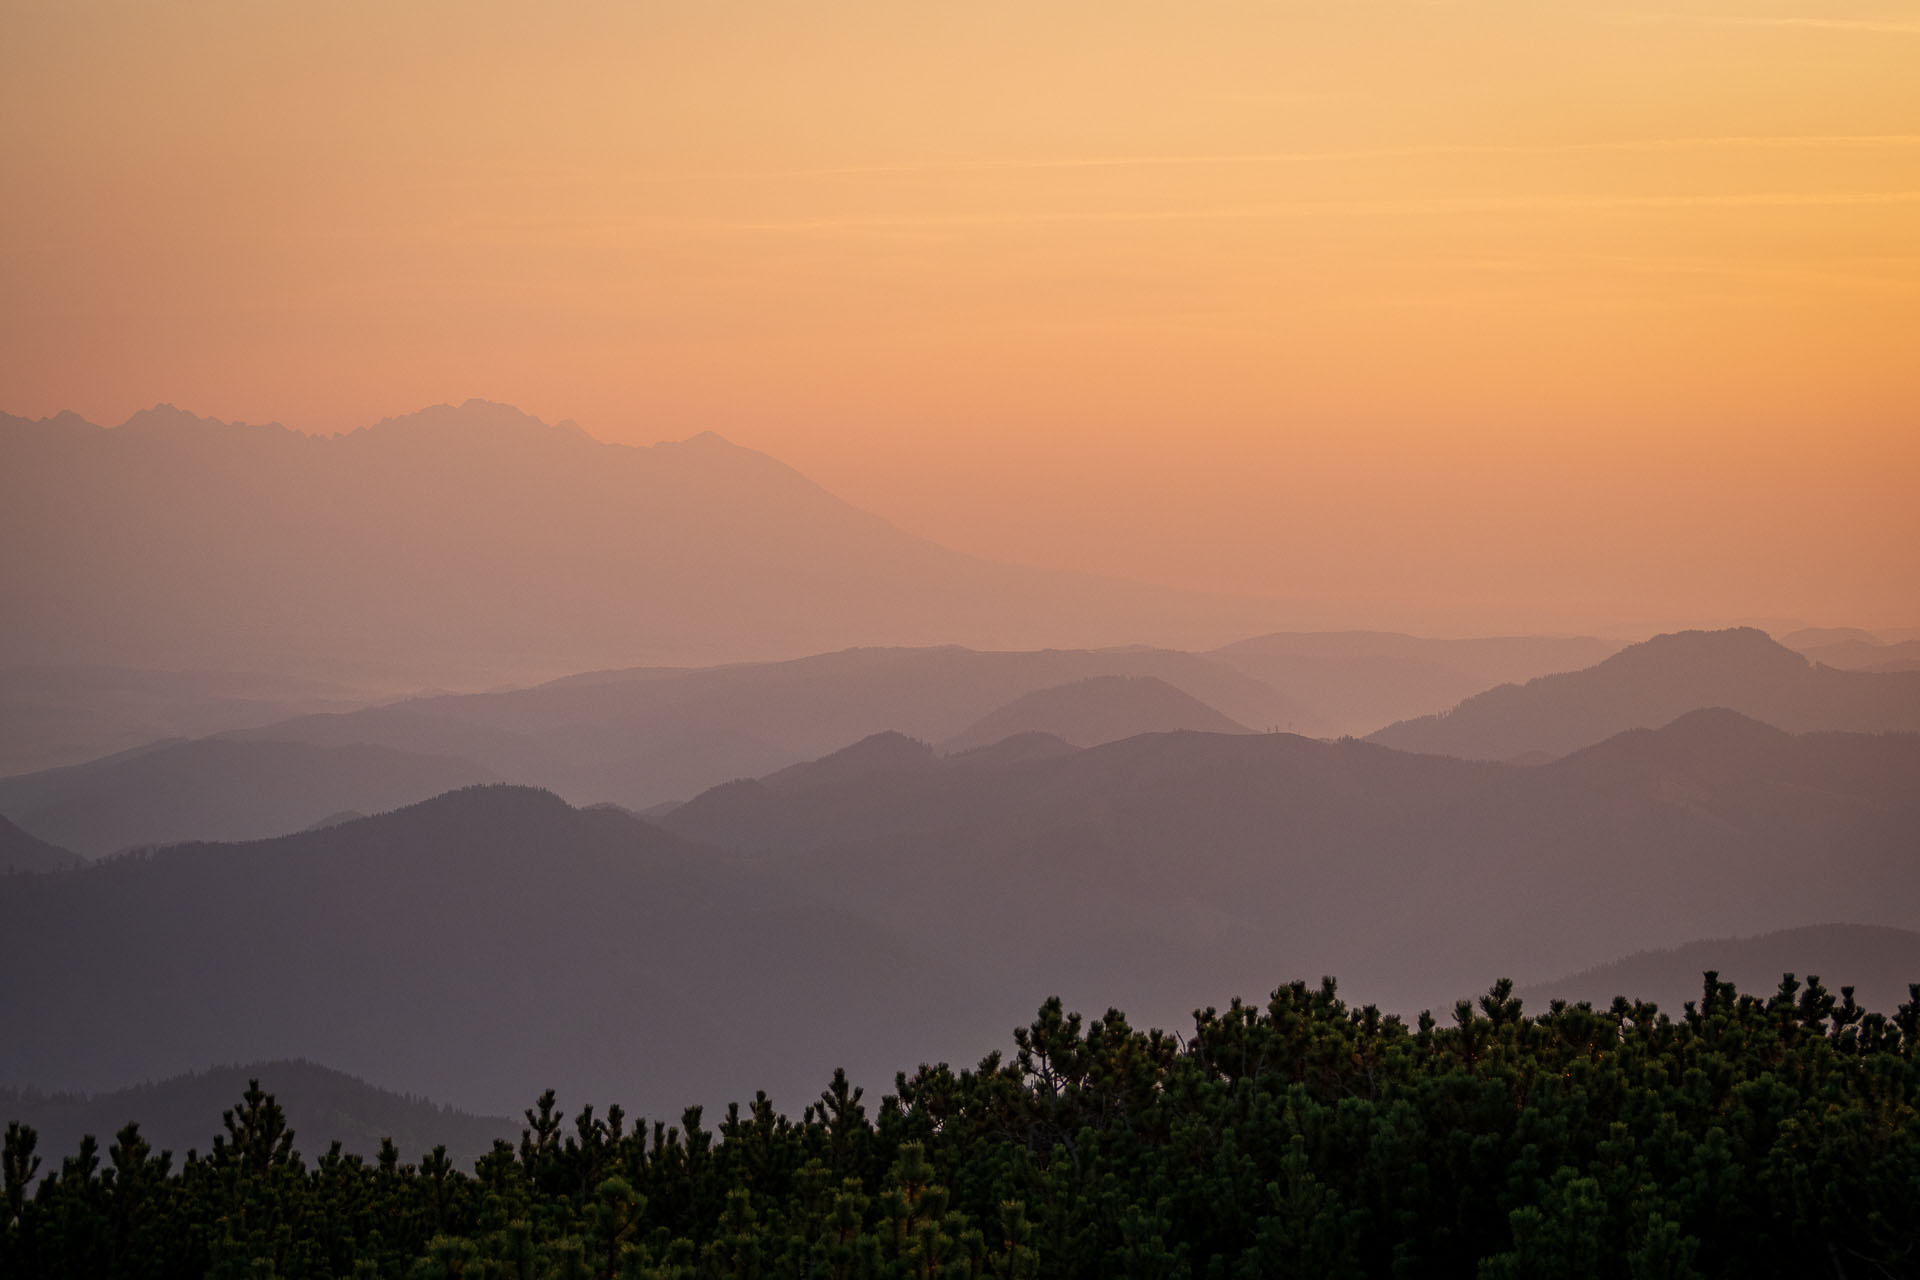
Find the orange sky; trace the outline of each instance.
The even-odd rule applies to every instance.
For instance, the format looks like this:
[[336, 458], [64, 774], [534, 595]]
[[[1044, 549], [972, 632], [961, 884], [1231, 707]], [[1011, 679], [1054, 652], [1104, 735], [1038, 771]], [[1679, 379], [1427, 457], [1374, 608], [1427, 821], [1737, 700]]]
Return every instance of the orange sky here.
[[334, 431], [430, 403], [482, 395], [634, 443], [712, 429], [787, 460], [849, 499], [939, 541], [984, 554], [1212, 588], [1334, 600], [1353, 623], [1477, 627], [1769, 616], [1886, 626], [1920, 616], [1920, 3], [1261, 0], [1056, 3], [627, 0], [605, 3], [3, 3], [0, 20], [0, 409], [37, 416], [68, 407], [107, 423], [161, 399], [207, 414]]

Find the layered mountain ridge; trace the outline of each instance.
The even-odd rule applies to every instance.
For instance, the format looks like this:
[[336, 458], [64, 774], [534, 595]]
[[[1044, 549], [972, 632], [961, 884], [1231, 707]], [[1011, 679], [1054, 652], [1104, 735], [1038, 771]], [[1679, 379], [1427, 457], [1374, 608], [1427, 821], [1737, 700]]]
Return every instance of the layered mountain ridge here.
[[302, 1057], [485, 1113], [523, 1107], [531, 1083], [653, 1110], [769, 1092], [785, 1106], [813, 1095], [837, 1065], [876, 1085], [920, 1054], [961, 1054], [997, 1039], [1047, 994], [1175, 1026], [1198, 992], [1261, 995], [1289, 979], [1333, 972], [1351, 995], [1407, 1014], [1482, 990], [1494, 976], [1537, 982], [1642, 950], [1839, 919], [1900, 929], [1919, 928], [1920, 870], [1910, 855], [1920, 823], [1920, 734], [1789, 734], [1711, 710], [1530, 768], [1274, 734], [1157, 733], [1079, 750], [1035, 735], [947, 758], [900, 734], [869, 742], [809, 768], [719, 787], [650, 821], [515, 786], [460, 790], [405, 809], [260, 843], [178, 846], [62, 874], [0, 877], [0, 972], [37, 974], [0, 992], [0, 1083], [102, 1089], [224, 1062]]
[[214, 737], [197, 741], [157, 743], [86, 764], [0, 780], [0, 811], [40, 838], [92, 858], [131, 847], [199, 840], [246, 840], [286, 834], [349, 809], [364, 812], [392, 809], [464, 785], [501, 780], [491, 769], [458, 757], [415, 753], [377, 745], [320, 746], [282, 741], [245, 742]]
[[[575, 804], [608, 803], [643, 812], [685, 801], [724, 781], [851, 767], [850, 742], [927, 765], [935, 752], [968, 755], [976, 767], [1023, 752], [1038, 757], [1146, 733], [1182, 729], [1227, 733], [1314, 717], [1312, 711], [1221, 655], [1140, 648], [1086, 651], [981, 652], [948, 646], [925, 649], [857, 649], [783, 662], [694, 669], [646, 668], [586, 673], [522, 690], [415, 698], [350, 712], [306, 716], [194, 742], [161, 742], [78, 766], [0, 780], [0, 811], [40, 838], [88, 854], [180, 840], [257, 838], [294, 831], [342, 811], [373, 812], [418, 800], [460, 783], [505, 780], [547, 787]], [[1589, 668], [1487, 691], [1443, 716], [1393, 726], [1372, 740], [1427, 752], [1535, 764], [1718, 706], [1788, 729], [1905, 730], [1920, 724], [1916, 673], [1838, 672], [1807, 661], [1755, 631], [1658, 636]], [[1475, 660], [1526, 663], [1559, 649], [1498, 641], [1467, 651]], [[1459, 661], [1457, 641], [1429, 650], [1406, 637], [1378, 641], [1418, 668], [1434, 653]], [[1314, 642], [1282, 636], [1287, 651]]]
[[1633, 728], [1661, 725], [1691, 710], [1720, 706], [1791, 732], [1834, 730], [1864, 732], [1920, 730], [1920, 672], [1838, 670], [1809, 660], [1755, 628], [1668, 633], [1625, 648], [1591, 667], [1499, 686], [1467, 699], [1448, 712], [1396, 723], [1371, 735], [1368, 740], [1400, 749], [1486, 760], [1509, 760], [1529, 756], [1561, 756]]

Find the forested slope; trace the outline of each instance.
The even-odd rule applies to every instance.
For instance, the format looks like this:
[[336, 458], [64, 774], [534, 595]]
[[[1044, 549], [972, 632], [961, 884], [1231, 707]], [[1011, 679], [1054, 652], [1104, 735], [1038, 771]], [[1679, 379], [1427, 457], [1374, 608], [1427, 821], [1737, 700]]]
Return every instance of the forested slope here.
[[1552, 1008], [1529, 1018], [1504, 982], [1442, 1021], [1407, 1025], [1302, 982], [1280, 988], [1267, 1003], [1201, 1012], [1185, 1037], [1136, 1030], [1116, 1011], [1088, 1023], [1055, 1003], [975, 1068], [923, 1067], [876, 1100], [834, 1078], [816, 1103], [789, 1118], [760, 1100], [713, 1120], [697, 1111], [646, 1118], [586, 1106], [570, 1123], [550, 1093], [529, 1110], [518, 1146], [502, 1141], [468, 1173], [437, 1150], [415, 1164], [328, 1154], [311, 1166], [297, 1156], [279, 1104], [255, 1087], [239, 1100], [211, 1152], [183, 1164], [156, 1154], [131, 1125], [102, 1147], [36, 1153], [33, 1133], [8, 1129], [0, 1271], [11, 1276], [755, 1277], [1573, 1277], [1610, 1279], [1920, 1274], [1920, 986], [1893, 1019], [1860, 1012], [1849, 998], [1787, 980], [1769, 997], [1741, 996], [1709, 973], [1700, 999], [1672, 1018], [1644, 1002]]

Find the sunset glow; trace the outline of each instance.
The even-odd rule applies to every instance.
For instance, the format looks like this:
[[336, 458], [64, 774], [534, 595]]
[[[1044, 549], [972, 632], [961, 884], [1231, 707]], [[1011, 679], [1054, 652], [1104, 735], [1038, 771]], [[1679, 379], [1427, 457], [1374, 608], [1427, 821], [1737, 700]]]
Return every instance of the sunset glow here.
[[1, 42], [0, 409], [34, 417], [70, 408], [106, 424], [161, 400], [201, 413], [333, 433], [431, 403], [486, 396], [618, 442], [649, 443], [710, 429], [771, 454], [902, 528], [976, 554], [1184, 586], [1321, 601], [1324, 625], [1577, 628], [1760, 616], [1889, 627], [1920, 623], [1920, 24], [1915, 4], [1362, 3], [730, 4], [626, 0], [593, 4], [8, 3]]

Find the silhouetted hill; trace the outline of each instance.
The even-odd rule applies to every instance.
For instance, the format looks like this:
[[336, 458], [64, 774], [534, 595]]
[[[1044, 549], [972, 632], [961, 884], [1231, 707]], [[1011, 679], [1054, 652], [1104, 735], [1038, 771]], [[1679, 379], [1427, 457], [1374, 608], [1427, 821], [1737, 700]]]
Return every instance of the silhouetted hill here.
[[658, 819], [673, 831], [760, 856], [871, 918], [916, 922], [916, 938], [942, 956], [1084, 999], [1113, 999], [1117, 974], [1129, 1007], [1175, 1017], [1187, 991], [1227, 988], [1258, 992], [1275, 972], [1341, 972], [1355, 993], [1412, 1010], [1468, 994], [1478, 973], [1559, 973], [1642, 946], [1781, 927], [1824, 913], [1904, 926], [1920, 922], [1908, 893], [1920, 880], [1910, 852], [1920, 831], [1920, 735], [1787, 735], [1734, 715], [1714, 712], [1618, 739], [1549, 765], [1519, 768], [1280, 735], [1154, 734], [998, 769], [953, 767], [961, 760], [777, 794], [753, 782], [718, 788]]
[[0, 594], [10, 602], [0, 663], [70, 662], [328, 672], [376, 667], [428, 684], [453, 669], [491, 669], [503, 678], [642, 663], [770, 659], [858, 644], [1210, 644], [1277, 622], [1283, 606], [980, 560], [912, 536], [836, 498], [781, 462], [708, 433], [646, 449], [598, 442], [570, 424], [551, 427], [508, 406], [472, 401], [427, 409], [332, 438], [205, 419], [162, 405], [109, 430], [74, 420], [0, 417]]
[[1020, 733], [1046, 733], [1077, 746], [1092, 746], [1144, 733], [1185, 729], [1220, 733], [1248, 732], [1247, 728], [1194, 697], [1154, 676], [1096, 676], [1031, 692], [990, 713], [941, 745], [942, 753], [953, 754], [991, 745]]
[[1500, 684], [1586, 667], [1617, 651], [1618, 644], [1591, 637], [1526, 636], [1443, 639], [1377, 632], [1272, 633], [1213, 650], [1210, 655], [1287, 693], [1314, 712], [1311, 721], [1247, 721], [1253, 728], [1273, 728], [1316, 736], [1362, 735], [1398, 721], [1443, 710], [1467, 697]]
[[38, 873], [74, 869], [84, 864], [78, 855], [36, 838], [5, 818], [0, 816], [0, 873]]
[[1804, 982], [1816, 976], [1831, 993], [1851, 985], [1861, 1006], [1891, 1015], [1908, 997], [1908, 984], [1920, 982], [1920, 931], [1882, 926], [1831, 924], [1781, 930], [1756, 936], [1699, 941], [1672, 948], [1642, 952], [1520, 991], [1528, 1007], [1538, 1012], [1554, 998], [1606, 1007], [1615, 996], [1651, 1001], [1676, 1017], [1687, 1000], [1699, 1001], [1705, 971], [1718, 971], [1720, 978], [1756, 995], [1770, 995], [1785, 973]]
[[959, 1055], [1018, 1021], [1042, 993], [1118, 1005], [1140, 1020], [1169, 1021], [1225, 991], [1258, 997], [1293, 974], [1337, 972], [1351, 995], [1409, 1013], [1482, 990], [1490, 972], [1529, 981], [1700, 937], [1756, 934], [1823, 918], [1920, 928], [1920, 735], [1787, 734], [1725, 712], [1704, 712], [1527, 769], [1277, 734], [1154, 733], [1065, 754], [1039, 740], [942, 759], [899, 737], [865, 743], [814, 770], [716, 788], [650, 823], [610, 808], [575, 810], [544, 791], [480, 788], [341, 826], [247, 845], [192, 845], [110, 860], [67, 875], [0, 877], [0, 976], [0, 1081], [96, 1089], [216, 1062], [303, 1057], [471, 1108], [513, 1112], [544, 1083], [575, 1099], [620, 1097], [651, 1109], [769, 1089], [789, 1104], [812, 1095], [836, 1063], [873, 1085], [927, 1055]]
[[242, 845], [187, 845], [110, 859], [65, 876], [0, 876], [0, 1083], [93, 1091], [183, 1072], [203, 1062], [304, 1058], [479, 1111], [516, 1113], [544, 1086], [572, 1099], [625, 1098], [674, 1120], [685, 1103], [743, 1097], [765, 1085], [797, 1107], [842, 1064], [877, 1083], [902, 1066], [903, 1044], [957, 1054], [1018, 1014], [983, 1014], [969, 989], [890, 930], [611, 809], [574, 810], [547, 792], [500, 786], [462, 790], [404, 809], [327, 829]]
[[892, 731], [926, 742], [944, 742], [1005, 704], [1034, 691], [1096, 676], [1153, 676], [1243, 724], [1269, 724], [1297, 715], [1286, 696], [1214, 659], [1176, 651], [1148, 649], [981, 652], [950, 646], [927, 649], [857, 649], [783, 662], [685, 670], [642, 669], [575, 676], [525, 690], [416, 699], [348, 714], [308, 717], [240, 735], [338, 745], [367, 742], [423, 753], [456, 754], [482, 762], [502, 777], [549, 787], [574, 803], [615, 802], [637, 810], [688, 797], [728, 779], [766, 775], [874, 734]]
[[883, 731], [815, 760], [790, 766], [760, 779], [761, 784], [776, 792], [791, 793], [818, 787], [865, 779], [873, 776], [915, 771], [932, 767], [936, 758], [931, 745], [892, 731]]
[[1502, 761], [1534, 751], [1559, 756], [1633, 728], [1659, 726], [1696, 708], [1724, 707], [1788, 731], [1842, 730], [1860, 732], [1920, 730], [1920, 673], [1843, 672], [1814, 664], [1752, 628], [1672, 633], [1629, 647], [1593, 667], [1492, 689], [1468, 699], [1448, 713], [1397, 723], [1370, 736], [1370, 741], [1400, 749]]
[[[919, 797], [930, 787], [943, 793], [964, 793], [983, 785], [990, 788], [1027, 766], [1074, 753], [1078, 748], [1054, 736], [1038, 733], [1015, 734], [993, 744], [941, 757], [927, 744], [890, 731], [871, 736], [820, 759], [789, 767], [759, 779], [741, 779], [721, 785], [654, 815], [656, 824], [688, 839], [748, 855], [801, 851], [812, 846], [806, 832], [819, 828], [819, 808], [841, 798], [857, 808], [899, 789], [906, 796]], [[903, 839], [913, 838], [903, 827]]]
[[342, 810], [379, 811], [418, 801], [456, 787], [498, 779], [494, 772], [470, 761], [448, 756], [432, 756], [361, 744], [326, 748], [298, 742], [212, 740], [160, 743], [86, 764], [0, 780], [0, 811], [37, 835], [91, 857], [135, 846], [202, 840], [257, 839], [299, 830]]
[[39, 1150], [50, 1154], [73, 1151], [84, 1134], [93, 1134], [105, 1149], [126, 1122], [139, 1122], [142, 1137], [157, 1151], [173, 1151], [176, 1167], [190, 1149], [206, 1155], [214, 1137], [225, 1135], [219, 1117], [236, 1106], [253, 1078], [282, 1104], [298, 1150], [311, 1162], [338, 1140], [344, 1151], [371, 1160], [378, 1155], [382, 1138], [391, 1138], [404, 1160], [413, 1162], [442, 1144], [457, 1167], [468, 1168], [499, 1139], [517, 1140], [521, 1126], [503, 1117], [474, 1115], [387, 1090], [311, 1062], [296, 1060], [219, 1067], [101, 1094], [49, 1094], [0, 1088], [0, 1122], [22, 1122], [39, 1132]]

